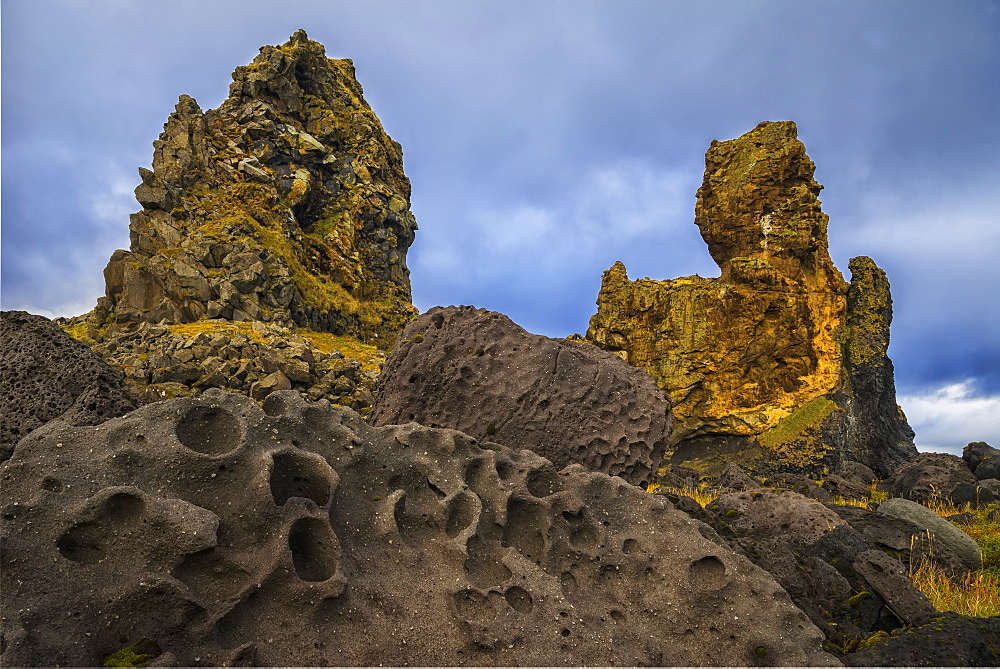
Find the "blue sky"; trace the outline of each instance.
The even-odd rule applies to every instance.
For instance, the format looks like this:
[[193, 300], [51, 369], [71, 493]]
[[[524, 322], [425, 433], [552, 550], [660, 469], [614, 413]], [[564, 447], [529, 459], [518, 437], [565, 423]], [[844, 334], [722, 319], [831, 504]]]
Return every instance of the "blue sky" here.
[[52, 316], [86, 313], [103, 291], [102, 270], [113, 249], [128, 247], [128, 214], [139, 209], [132, 194], [139, 166], [149, 166], [153, 143], [181, 92], [210, 109], [225, 99], [232, 69], [253, 59], [261, 45], [283, 43], [299, 27], [326, 46], [329, 57], [352, 57], [368, 100], [391, 136], [402, 144], [420, 230], [408, 257], [415, 303], [423, 310], [438, 304], [472, 304], [503, 312], [531, 331], [556, 337], [585, 331], [604, 269], [621, 259], [632, 278], [719, 274], [691, 221], [708, 143], [737, 136], [764, 120], [794, 120], [818, 171], [834, 262], [845, 274], [849, 257], [869, 254], [890, 275], [895, 309], [892, 349], [901, 401], [924, 449], [958, 451], [970, 439], [1000, 444], [1000, 298], [1000, 1], [990, 0], [826, 2], [514, 1], [415, 2], [202, 0], [2, 0], [2, 285], [2, 306]]

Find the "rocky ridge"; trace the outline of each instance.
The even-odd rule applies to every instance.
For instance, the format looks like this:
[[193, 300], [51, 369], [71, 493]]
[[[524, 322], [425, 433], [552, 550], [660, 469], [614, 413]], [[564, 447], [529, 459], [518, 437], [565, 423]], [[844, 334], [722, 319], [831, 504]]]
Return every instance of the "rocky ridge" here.
[[827, 217], [821, 210], [814, 170], [792, 122], [764, 122], [738, 139], [713, 143], [706, 155], [705, 179], [698, 193], [695, 221], [721, 271], [720, 278], [684, 277], [668, 281], [630, 280], [621, 262], [606, 271], [586, 338], [651, 373], [672, 401], [676, 421], [670, 445], [674, 462], [697, 462], [718, 471], [729, 460], [778, 469], [803, 470], [835, 467], [841, 460], [859, 461], [885, 476], [916, 455], [912, 433], [896, 403], [892, 366], [886, 354], [891, 318], [891, 300], [886, 276], [868, 257], [851, 260], [852, 282], [846, 283], [831, 262], [827, 247]]
[[405, 256], [417, 225], [409, 210], [410, 184], [403, 173], [401, 147], [390, 139], [364, 99], [351, 61], [326, 58], [323, 46], [299, 31], [284, 46], [265, 46], [251, 64], [236, 68], [228, 97], [218, 109], [202, 111], [194, 99], [183, 94], [154, 146], [152, 170], [140, 169], [141, 182], [135, 194], [143, 209], [130, 218], [131, 249], [115, 251], [105, 271], [106, 292], [88, 321], [90, 338], [101, 339], [132, 323], [189, 323], [203, 318], [266, 322], [356, 336], [364, 341], [390, 341], [413, 313]]

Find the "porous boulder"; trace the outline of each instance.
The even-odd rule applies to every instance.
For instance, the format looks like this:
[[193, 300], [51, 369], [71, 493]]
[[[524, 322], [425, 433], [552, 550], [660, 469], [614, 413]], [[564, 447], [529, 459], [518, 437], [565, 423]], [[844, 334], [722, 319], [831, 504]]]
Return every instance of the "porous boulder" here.
[[892, 495], [920, 502], [926, 502], [936, 498], [941, 499], [948, 499], [959, 484], [976, 484], [977, 478], [969, 469], [963, 459], [955, 455], [943, 453], [921, 453], [916, 458], [896, 472], [887, 482]]
[[414, 421], [431, 427], [447, 427], [516, 447], [531, 449], [561, 467], [576, 462], [591, 470], [619, 476], [636, 485], [645, 486], [660, 464], [671, 428], [670, 404], [649, 374], [592, 345], [530, 334], [500, 313], [466, 307], [435, 307], [405, 327], [383, 367], [370, 420], [376, 426]]
[[651, 373], [673, 402], [676, 424], [670, 441], [673, 463], [699, 463], [717, 471], [733, 460], [764, 470], [818, 471], [848, 460], [863, 463], [885, 477], [916, 455], [913, 434], [896, 402], [892, 365], [886, 354], [892, 312], [888, 280], [869, 257], [851, 259], [852, 282], [846, 283], [830, 259], [827, 246], [827, 216], [821, 211], [813, 165], [797, 136], [794, 122], [765, 122], [738, 139], [713, 143], [706, 155], [706, 170], [695, 209], [695, 222], [721, 272], [720, 278], [684, 277], [668, 281], [630, 280], [621, 262], [606, 270], [586, 338]]
[[0, 461], [9, 458], [17, 442], [33, 430], [58, 417], [74, 425], [93, 425], [124, 414], [138, 406], [138, 400], [126, 385], [120, 371], [110, 366], [84, 344], [70, 337], [56, 324], [43, 317], [20, 311], [0, 311]]
[[183, 94], [155, 144], [151, 170], [142, 168], [135, 196], [144, 209], [130, 217], [130, 250], [116, 250], [105, 269], [106, 293], [89, 319], [92, 339], [128, 323], [189, 323], [204, 318], [271, 322], [351, 335], [388, 345], [414, 312], [405, 255], [414, 238], [415, 220], [409, 209], [410, 184], [403, 172], [401, 147], [387, 135], [363, 96], [351, 61], [326, 58], [324, 47], [299, 31], [284, 45], [263, 47], [251, 64], [236, 68], [228, 97], [218, 109], [203, 111], [194, 99]]
[[575, 466], [560, 471], [536, 454], [477, 441], [457, 431], [410, 425], [371, 428], [352, 410], [307, 401], [293, 391], [275, 392], [260, 406], [246, 397], [213, 389], [199, 397], [161, 401], [95, 427], [74, 427], [57, 420], [30, 434], [0, 470], [5, 502], [0, 515], [4, 636], [2, 665], [97, 665], [123, 648], [151, 657], [152, 664], [281, 666], [598, 665], [832, 666], [837, 661], [821, 649], [822, 636], [770, 575], [715, 541], [709, 529], [674, 509], [663, 496], [648, 494], [621, 480]]

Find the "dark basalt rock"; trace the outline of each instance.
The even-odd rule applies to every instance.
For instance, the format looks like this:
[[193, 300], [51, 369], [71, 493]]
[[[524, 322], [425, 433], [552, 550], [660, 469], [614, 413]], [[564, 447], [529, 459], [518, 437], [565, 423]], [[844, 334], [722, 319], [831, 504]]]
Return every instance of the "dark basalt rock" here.
[[976, 484], [976, 477], [968, 468], [964, 460], [958, 456], [942, 453], [921, 453], [912, 461], [897, 471], [887, 482], [893, 497], [900, 497], [919, 502], [926, 502], [934, 498], [948, 499], [957, 485], [964, 483]]
[[370, 419], [374, 426], [413, 421], [433, 427], [448, 427], [514, 447], [530, 449], [551, 460], [558, 468], [576, 462], [594, 471], [620, 476], [634, 485], [645, 486], [661, 462], [671, 426], [670, 405], [649, 374], [592, 345], [530, 334], [501, 314], [469, 307], [435, 307], [405, 327], [384, 365]]
[[32, 430], [57, 417], [76, 425], [94, 425], [132, 410], [138, 405], [138, 401], [126, 386], [120, 372], [107, 364], [84, 344], [70, 337], [48, 319], [21, 311], [0, 311], [0, 461], [8, 459], [17, 442]]
[[[963, 450], [962, 458], [966, 463], [971, 471], [978, 472], [978, 468], [985, 460], [992, 459], [996, 459], [1000, 462], [1000, 449], [993, 448], [988, 444], [984, 442], [970, 442]], [[977, 478], [997, 478], [994, 476], [979, 476], [977, 472]]]
[[977, 666], [981, 667], [1000, 666], [1000, 617], [983, 618], [953, 617], [947, 614], [923, 626], [903, 630], [896, 636], [888, 636], [855, 653], [849, 654], [841, 658], [848, 666]]
[[0, 465], [3, 490], [0, 617], [4, 620], [3, 665], [99, 665], [106, 656], [128, 646], [161, 651], [152, 664], [207, 665], [718, 665], [833, 665], [837, 661], [820, 649], [822, 636], [768, 574], [723, 546], [709, 529], [675, 510], [663, 496], [648, 494], [618, 479], [572, 466], [561, 471], [536, 454], [477, 441], [460, 432], [411, 424], [372, 428], [351, 410], [310, 403], [291, 391], [271, 393], [261, 407], [245, 397], [212, 389], [198, 397], [158, 402], [92, 428], [53, 421], [22, 440], [12, 459]]

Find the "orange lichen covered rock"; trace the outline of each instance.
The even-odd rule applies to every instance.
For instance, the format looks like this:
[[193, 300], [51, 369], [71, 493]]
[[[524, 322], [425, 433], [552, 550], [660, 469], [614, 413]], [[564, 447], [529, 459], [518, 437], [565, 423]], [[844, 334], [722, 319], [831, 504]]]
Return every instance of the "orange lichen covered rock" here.
[[721, 271], [720, 278], [684, 277], [668, 281], [630, 280], [621, 262], [605, 272], [587, 339], [652, 373], [674, 406], [673, 460], [719, 468], [726, 459], [785, 469], [821, 468], [845, 460], [860, 461], [885, 474], [915, 455], [913, 435], [896, 403], [891, 363], [886, 355], [892, 310], [888, 283], [883, 272], [868, 257], [851, 260], [852, 282], [846, 283], [831, 261], [827, 247], [827, 220], [817, 197], [821, 187], [813, 178], [814, 167], [791, 122], [763, 123], [738, 139], [713, 143], [706, 156], [706, 174], [698, 194], [695, 221]]

